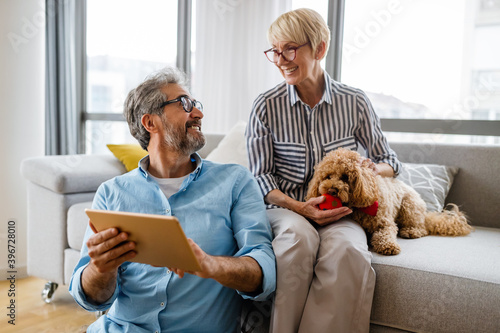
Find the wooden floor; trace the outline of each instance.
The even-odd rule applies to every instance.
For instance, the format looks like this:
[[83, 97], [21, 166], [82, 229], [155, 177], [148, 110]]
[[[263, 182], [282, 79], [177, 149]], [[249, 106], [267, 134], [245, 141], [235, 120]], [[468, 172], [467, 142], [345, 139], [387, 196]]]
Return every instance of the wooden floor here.
[[9, 317], [8, 318], [9, 311], [7, 308], [11, 299], [8, 295], [8, 291], [10, 287], [10, 281], [0, 281], [0, 332], [5, 333], [15, 332], [18, 333], [31, 333], [35, 332], [40, 333], [83, 333], [88, 325], [96, 320], [94, 313], [88, 312], [78, 306], [71, 296], [68, 291], [68, 286], [59, 286], [54, 295], [53, 300], [50, 304], [45, 303], [40, 296], [46, 282], [47, 281], [32, 277], [16, 280], [15, 290], [16, 294], [15, 301], [16, 308], [15, 321], [15, 326], [8, 323]]

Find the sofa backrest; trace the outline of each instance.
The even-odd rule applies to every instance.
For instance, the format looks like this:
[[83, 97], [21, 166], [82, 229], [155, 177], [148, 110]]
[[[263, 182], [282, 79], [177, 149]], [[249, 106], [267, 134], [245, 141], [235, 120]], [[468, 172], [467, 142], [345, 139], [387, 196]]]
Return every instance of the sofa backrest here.
[[[473, 225], [500, 228], [500, 167], [500, 146], [409, 143], [390, 142], [390, 146], [395, 150], [401, 162], [437, 164], [458, 167], [459, 171], [455, 178], [446, 201], [448, 203], [454, 203], [460, 206], [468, 215]], [[36, 184], [58, 193], [94, 192], [103, 181], [125, 172], [124, 166], [116, 158], [110, 155], [79, 155], [38, 157], [23, 161], [21, 171], [26, 178]], [[215, 148], [225, 136], [221, 134], [206, 134], [207, 144], [199, 153], [204, 158]]]
[[472, 225], [500, 228], [500, 218], [500, 146], [486, 145], [427, 144], [423, 143], [399, 143], [393, 142], [389, 145], [398, 154], [398, 158], [403, 162], [437, 164], [458, 167], [459, 171], [455, 178], [447, 198], [446, 203], [456, 203], [468, 216]]

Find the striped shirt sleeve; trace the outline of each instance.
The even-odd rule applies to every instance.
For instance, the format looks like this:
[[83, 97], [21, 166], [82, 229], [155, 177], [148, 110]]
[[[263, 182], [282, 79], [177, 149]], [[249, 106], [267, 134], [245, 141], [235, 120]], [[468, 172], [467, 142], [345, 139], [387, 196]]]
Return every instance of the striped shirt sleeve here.
[[360, 120], [357, 136], [358, 140], [365, 149], [367, 153], [367, 157], [371, 159], [376, 163], [387, 163], [394, 169], [395, 175], [398, 175], [401, 169], [401, 164], [397, 158], [396, 154], [390, 147], [385, 136], [382, 131], [379, 118], [366, 94], [359, 89], [356, 98], [356, 106], [360, 115]]
[[274, 176], [274, 166], [272, 132], [266, 124], [266, 101], [264, 96], [260, 95], [254, 102], [248, 124], [246, 130], [246, 142], [249, 158], [250, 171], [254, 174], [264, 197], [271, 191], [278, 188], [277, 182]]

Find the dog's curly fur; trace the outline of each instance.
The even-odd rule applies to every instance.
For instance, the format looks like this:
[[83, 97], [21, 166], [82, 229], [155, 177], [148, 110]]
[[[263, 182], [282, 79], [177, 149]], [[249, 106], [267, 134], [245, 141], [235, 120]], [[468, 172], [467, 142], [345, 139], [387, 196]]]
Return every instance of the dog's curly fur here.
[[[451, 209], [440, 212], [427, 212], [426, 204], [415, 190], [395, 178], [382, 177], [377, 175], [364, 163], [362, 158], [357, 152], [340, 148], [324, 156], [323, 160], [315, 166], [315, 173], [309, 185], [306, 200], [327, 193], [338, 197], [344, 205], [350, 207], [353, 211], [352, 217], [364, 228], [370, 239], [370, 243], [375, 252], [386, 255], [394, 255], [400, 253], [401, 249], [396, 239], [398, 235], [404, 238], [417, 238], [429, 235], [458, 236], [470, 234], [472, 228], [468, 223], [465, 214], [459, 210], [457, 206], [452, 204]], [[372, 205], [378, 200], [378, 212], [374, 217], [356, 209]]]

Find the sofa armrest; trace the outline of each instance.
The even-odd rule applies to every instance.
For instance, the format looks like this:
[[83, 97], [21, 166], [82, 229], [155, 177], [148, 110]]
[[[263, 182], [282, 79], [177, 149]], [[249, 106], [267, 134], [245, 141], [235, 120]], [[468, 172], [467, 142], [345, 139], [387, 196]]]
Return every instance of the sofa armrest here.
[[61, 284], [69, 281], [63, 274], [74, 267], [66, 269], [64, 265], [69, 259], [64, 257], [69, 247], [68, 233], [68, 209], [74, 205], [83, 202], [90, 203], [97, 189], [103, 182], [127, 171], [121, 162], [112, 155], [70, 155], [37, 157], [24, 160], [21, 165], [21, 172], [27, 181], [27, 189], [28, 223], [27, 227], [28, 249], [28, 274], [42, 278], [52, 282]]
[[107, 180], [126, 172], [124, 165], [112, 155], [100, 154], [102, 155], [71, 155], [49, 156], [30, 158], [23, 161], [21, 165], [21, 174], [28, 180], [35, 184], [48, 189], [54, 192], [63, 194], [70, 193], [95, 192], [100, 184]]

